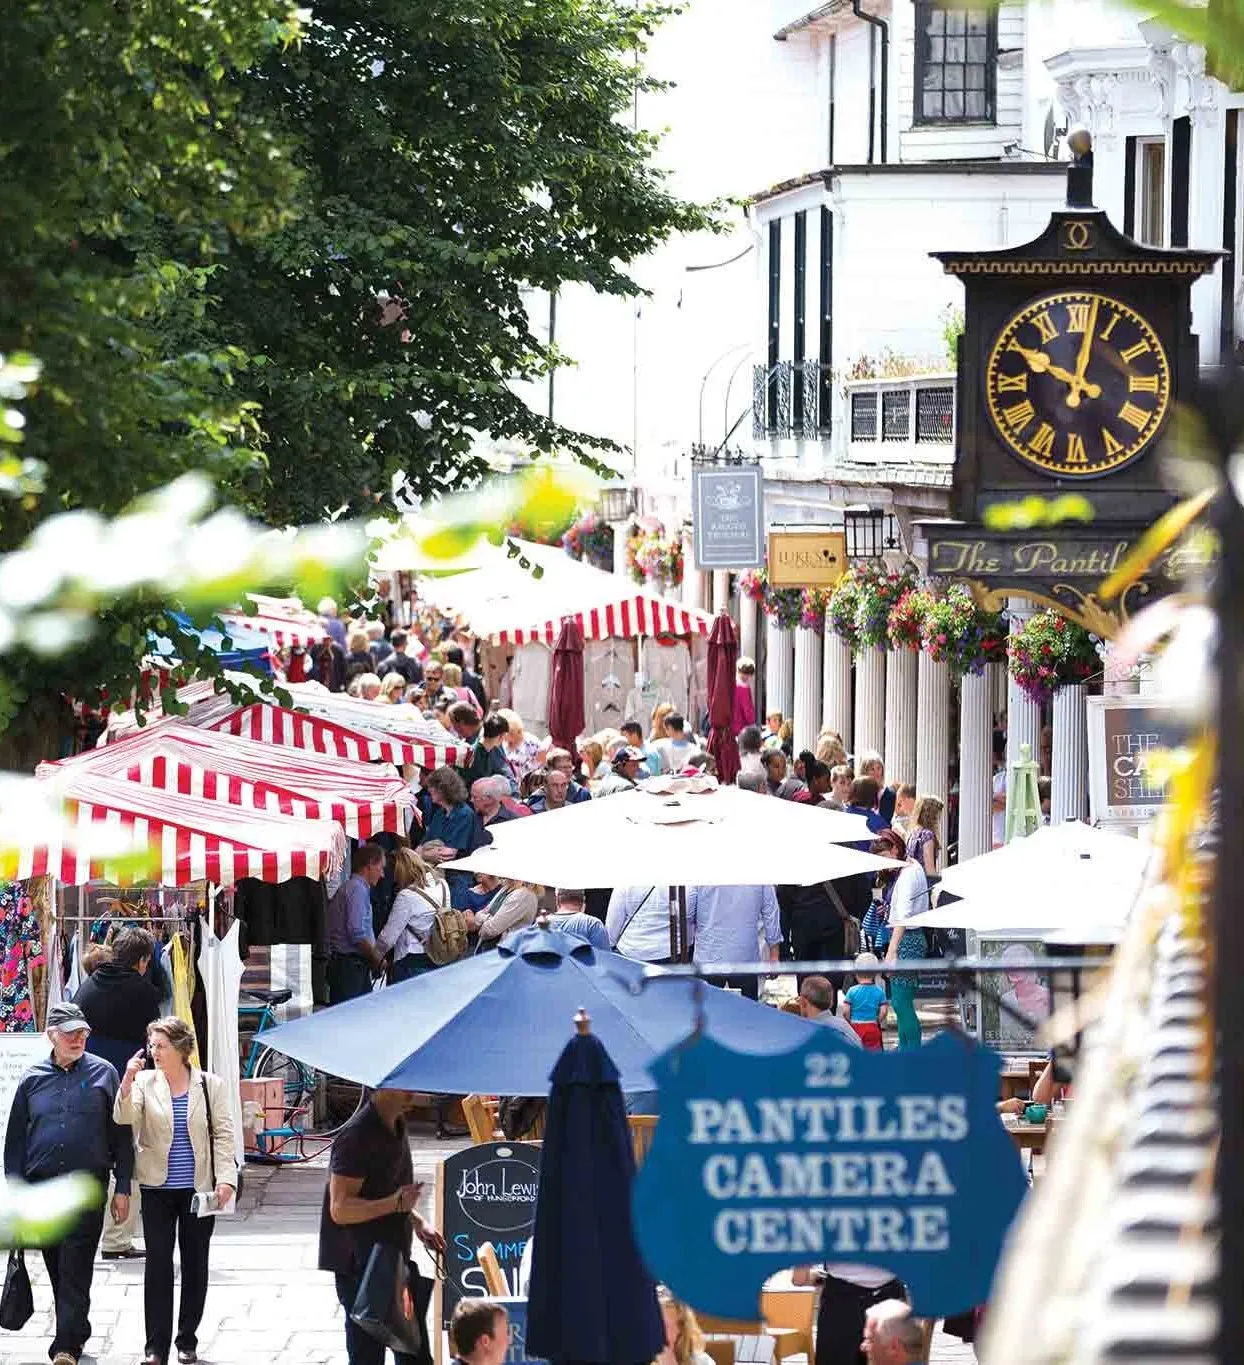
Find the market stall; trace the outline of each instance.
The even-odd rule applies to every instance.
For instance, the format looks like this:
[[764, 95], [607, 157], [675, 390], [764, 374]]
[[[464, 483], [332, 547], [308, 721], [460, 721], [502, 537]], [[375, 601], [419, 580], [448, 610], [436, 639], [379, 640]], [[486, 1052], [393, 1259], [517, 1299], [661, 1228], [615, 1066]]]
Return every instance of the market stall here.
[[503, 547], [477, 546], [478, 565], [450, 575], [418, 579], [416, 593], [480, 641], [489, 694], [502, 697], [534, 727], [545, 729], [553, 648], [564, 620], [574, 620], [583, 633], [586, 729], [591, 733], [633, 717], [645, 722], [658, 701], [670, 701], [678, 711], [695, 719], [707, 706], [707, 638], [712, 626], [712, 615], [661, 596], [616, 575], [571, 558], [558, 547], [516, 541], [522, 558], [541, 572], [539, 578]]

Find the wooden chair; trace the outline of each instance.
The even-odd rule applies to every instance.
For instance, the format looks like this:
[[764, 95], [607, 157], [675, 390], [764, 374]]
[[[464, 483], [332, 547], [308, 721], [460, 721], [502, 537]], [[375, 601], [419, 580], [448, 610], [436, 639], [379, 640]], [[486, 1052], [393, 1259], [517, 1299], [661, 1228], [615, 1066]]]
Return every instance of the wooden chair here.
[[503, 1139], [504, 1135], [497, 1126], [495, 1110], [480, 1095], [466, 1095], [461, 1102], [471, 1140], [475, 1143], [485, 1143]]
[[813, 1330], [817, 1301], [815, 1289], [763, 1290], [761, 1297], [761, 1310], [766, 1332], [775, 1339], [775, 1360], [783, 1361], [792, 1356], [804, 1355], [810, 1365], [814, 1359]]
[[487, 1292], [491, 1298], [506, 1298], [510, 1296], [510, 1290], [500, 1266], [493, 1243], [484, 1241], [477, 1249], [477, 1260], [484, 1273]]
[[636, 1166], [641, 1166], [653, 1140], [657, 1119], [656, 1115], [629, 1115], [628, 1121]]
[[922, 1347], [921, 1360], [924, 1365], [929, 1365], [932, 1342], [936, 1326], [936, 1319], [924, 1319], [922, 1329]]

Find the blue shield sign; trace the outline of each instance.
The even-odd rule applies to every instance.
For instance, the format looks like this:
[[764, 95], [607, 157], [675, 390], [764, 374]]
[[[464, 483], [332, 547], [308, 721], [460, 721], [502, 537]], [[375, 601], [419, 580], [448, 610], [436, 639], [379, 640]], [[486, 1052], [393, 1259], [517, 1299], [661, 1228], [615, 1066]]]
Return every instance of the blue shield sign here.
[[661, 1118], [633, 1194], [639, 1248], [651, 1273], [699, 1311], [730, 1319], [755, 1320], [763, 1281], [788, 1267], [829, 1262], [864, 1264], [887, 1270], [907, 1284], [917, 1315], [942, 1318], [985, 1302], [1005, 1235], [1027, 1187], [1020, 1157], [996, 1115], [999, 1057], [961, 1034], [943, 1033], [918, 1050], [874, 1052], [854, 1048], [828, 1031], [792, 1052], [774, 1056], [743, 1055], [702, 1036], [662, 1055], [650, 1068], [659, 1081]]

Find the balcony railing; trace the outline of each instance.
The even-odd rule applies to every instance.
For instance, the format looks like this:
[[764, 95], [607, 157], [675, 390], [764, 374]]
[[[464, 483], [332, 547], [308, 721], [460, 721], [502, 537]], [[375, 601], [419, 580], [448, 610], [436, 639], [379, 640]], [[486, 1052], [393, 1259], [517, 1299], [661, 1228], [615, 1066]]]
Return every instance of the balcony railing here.
[[814, 360], [799, 362], [782, 361], [773, 366], [757, 365], [753, 367], [753, 440], [775, 438], [816, 440], [829, 434], [831, 411], [830, 368]]
[[845, 387], [849, 431], [847, 454], [851, 462], [867, 463], [890, 462], [952, 463], [954, 456], [956, 420], [954, 375], [935, 374], [889, 379], [847, 381]]

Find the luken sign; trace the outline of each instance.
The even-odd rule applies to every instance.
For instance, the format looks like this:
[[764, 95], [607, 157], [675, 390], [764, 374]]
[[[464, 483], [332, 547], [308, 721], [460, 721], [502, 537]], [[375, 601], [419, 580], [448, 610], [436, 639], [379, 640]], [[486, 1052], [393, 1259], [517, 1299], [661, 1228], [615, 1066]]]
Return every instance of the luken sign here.
[[776, 1056], [741, 1055], [704, 1037], [668, 1052], [650, 1067], [660, 1086], [660, 1123], [635, 1187], [635, 1215], [640, 1249], [651, 1272], [696, 1309], [724, 1318], [755, 1319], [763, 1281], [789, 1266], [846, 1261], [886, 1269], [909, 1286], [916, 1314], [939, 1318], [985, 1302], [1007, 1228], [1027, 1188], [1018, 1153], [996, 1116], [999, 1057], [960, 1034], [943, 1033], [918, 1051], [865, 1052], [825, 1032], [793, 1052]]

